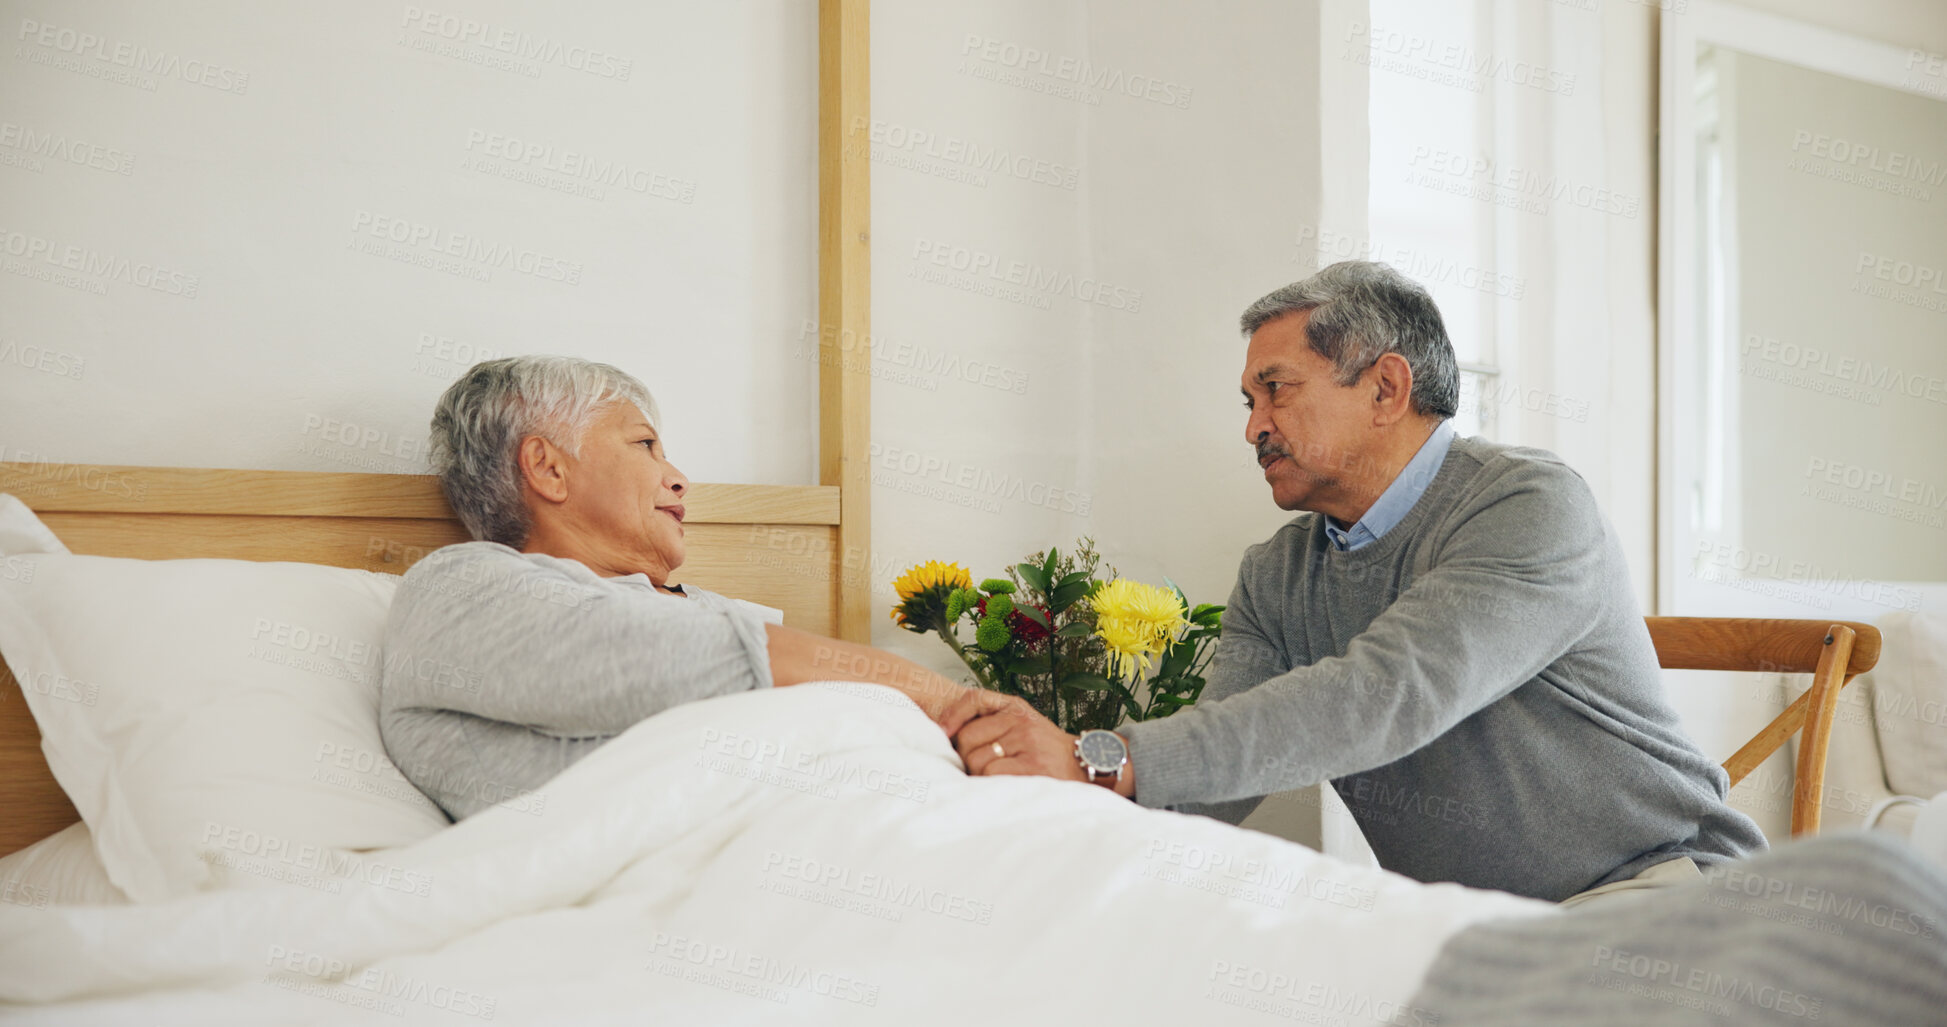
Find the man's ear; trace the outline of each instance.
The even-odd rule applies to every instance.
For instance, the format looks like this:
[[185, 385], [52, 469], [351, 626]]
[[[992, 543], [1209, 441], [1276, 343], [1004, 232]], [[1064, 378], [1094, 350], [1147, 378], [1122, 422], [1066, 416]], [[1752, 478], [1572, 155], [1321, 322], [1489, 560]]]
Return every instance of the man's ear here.
[[540, 436], [528, 436], [523, 438], [517, 450], [517, 466], [528, 488], [542, 498], [553, 503], [564, 503], [568, 495], [566, 455]]
[[1398, 353], [1390, 352], [1382, 355], [1369, 371], [1368, 387], [1372, 390], [1374, 409], [1374, 426], [1379, 427], [1388, 426], [1401, 420], [1412, 413], [1412, 370], [1406, 359]]

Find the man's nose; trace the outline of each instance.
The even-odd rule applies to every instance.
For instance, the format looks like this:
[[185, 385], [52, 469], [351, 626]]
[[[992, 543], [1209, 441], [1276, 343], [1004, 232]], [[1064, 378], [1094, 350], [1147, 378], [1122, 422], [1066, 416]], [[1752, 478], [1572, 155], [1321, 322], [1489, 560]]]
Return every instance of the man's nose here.
[[1270, 424], [1268, 411], [1254, 408], [1250, 411], [1245, 430], [1246, 443], [1255, 447], [1270, 436]]

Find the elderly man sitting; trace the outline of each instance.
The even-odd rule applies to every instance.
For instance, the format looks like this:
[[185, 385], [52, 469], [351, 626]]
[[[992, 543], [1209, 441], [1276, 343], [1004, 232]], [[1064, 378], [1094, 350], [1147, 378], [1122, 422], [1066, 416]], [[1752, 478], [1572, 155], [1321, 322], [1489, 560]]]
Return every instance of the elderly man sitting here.
[[[832, 666], [846, 666], [846, 676], [895, 687], [935, 719], [961, 686], [890, 654], [765, 622], [756, 607], [669, 579], [684, 560], [685, 476], [667, 459], [655, 402], [641, 383], [612, 366], [572, 358], [529, 356], [486, 361], [471, 368], [439, 400], [432, 423], [432, 456], [443, 490], [475, 541], [442, 548], [418, 562], [403, 579], [386, 625], [380, 699], [382, 739], [404, 775], [456, 820], [529, 792], [640, 720], [680, 703], [736, 692], [830, 678]], [[467, 689], [414, 669], [441, 666], [473, 669]]]
[[[1188, 809], [1239, 822], [1269, 793], [1330, 782], [1349, 807], [1383, 866], [1426, 882], [1450, 881], [1563, 902], [1678, 883], [1766, 846], [1756, 824], [1726, 803], [1727, 775], [1690, 742], [1662, 691], [1655, 651], [1631, 591], [1623, 552], [1583, 478], [1551, 453], [1455, 435], [1459, 370], [1439, 312], [1427, 291], [1384, 264], [1346, 261], [1265, 296], [1243, 312], [1245, 430], [1276, 505], [1299, 516], [1244, 555], [1201, 703], [1176, 715], [1097, 736], [1104, 782], [1146, 806]], [[972, 772], [1086, 778], [1091, 756], [1071, 737], [1024, 705], [964, 696], [944, 720]]]

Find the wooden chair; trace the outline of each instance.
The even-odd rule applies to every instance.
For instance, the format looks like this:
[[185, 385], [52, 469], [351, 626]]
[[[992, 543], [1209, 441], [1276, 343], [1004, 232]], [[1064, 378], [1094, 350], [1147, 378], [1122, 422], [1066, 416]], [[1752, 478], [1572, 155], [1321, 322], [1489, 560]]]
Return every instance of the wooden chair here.
[[1812, 685], [1781, 714], [1723, 764], [1734, 787], [1802, 727], [1794, 785], [1791, 830], [1793, 836], [1815, 834], [1819, 828], [1828, 749], [1837, 701], [1844, 686], [1876, 664], [1881, 650], [1881, 632], [1867, 623], [1818, 620], [1662, 617], [1645, 618], [1662, 669], [1806, 673], [1814, 674]]

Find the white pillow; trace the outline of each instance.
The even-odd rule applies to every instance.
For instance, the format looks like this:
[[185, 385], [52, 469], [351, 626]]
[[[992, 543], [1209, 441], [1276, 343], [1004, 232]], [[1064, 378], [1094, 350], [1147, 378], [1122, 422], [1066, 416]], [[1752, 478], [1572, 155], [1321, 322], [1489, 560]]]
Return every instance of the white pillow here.
[[148, 561], [60, 554], [0, 556], [16, 573], [0, 575], [0, 652], [16, 675], [39, 726], [51, 770], [87, 823], [110, 879], [136, 902], [161, 901], [217, 882], [314, 881], [318, 868], [357, 866], [320, 857], [320, 850], [390, 847], [414, 842], [447, 826], [442, 812], [406, 782], [385, 754], [376, 723], [379, 641], [398, 577], [308, 564], [207, 560]]
[[10, 494], [0, 493], [0, 555], [23, 553], [68, 553], [68, 549], [23, 501]]
[[1883, 642], [1881, 659], [1873, 671], [1873, 711], [1887, 783], [1895, 793], [1925, 797], [1947, 790], [1947, 744], [1942, 744], [1943, 728], [1947, 728], [1947, 614], [1900, 612], [1889, 615], [1879, 624]]
[[25, 848], [0, 858], [0, 901], [39, 908], [55, 905], [123, 905], [129, 902], [127, 896], [112, 883], [93, 847], [91, 835], [84, 821], [78, 822]]

